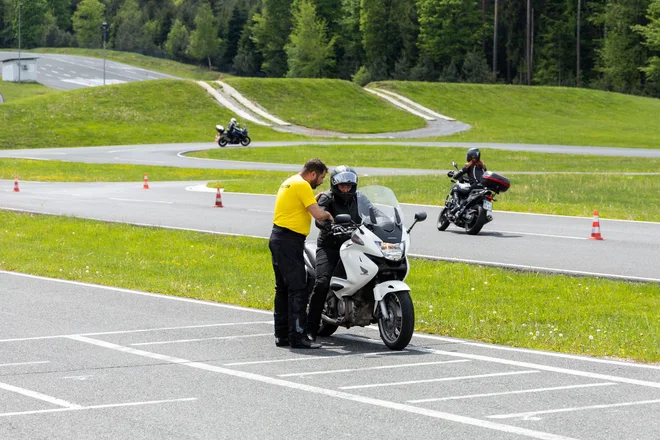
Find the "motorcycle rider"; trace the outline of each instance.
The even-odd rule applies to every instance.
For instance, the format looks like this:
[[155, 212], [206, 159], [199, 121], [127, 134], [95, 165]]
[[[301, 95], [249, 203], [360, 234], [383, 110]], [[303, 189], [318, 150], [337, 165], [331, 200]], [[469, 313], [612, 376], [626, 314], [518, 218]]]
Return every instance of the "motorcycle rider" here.
[[227, 134], [229, 138], [230, 141], [233, 142], [235, 141], [237, 124], [237, 120], [236, 119], [232, 117], [228, 125], [227, 130]]
[[[340, 260], [339, 250], [346, 237], [333, 235], [331, 222], [315, 220], [316, 226], [320, 229], [317, 241], [316, 260], [316, 277], [313, 291], [310, 298], [306, 332], [311, 340], [315, 340], [321, 321], [321, 317], [331, 278]], [[320, 194], [318, 204], [320, 208], [330, 213], [334, 219], [338, 214], [349, 214], [353, 222], [360, 224], [361, 220], [358, 210], [358, 197], [365, 197], [357, 191], [358, 181], [358, 175], [354, 169], [344, 164], [333, 169], [330, 178], [330, 189]]]
[[[448, 171], [448, 176], [458, 181], [462, 176], [466, 175], [471, 190], [481, 183], [481, 179], [483, 175], [487, 170], [486, 166], [481, 160], [480, 150], [477, 148], [470, 148], [466, 154], [467, 163], [458, 171]], [[456, 197], [459, 202], [452, 210], [449, 215], [453, 217], [459, 216], [467, 200], [467, 198], [460, 197], [460, 192], [456, 191], [455, 193]]]

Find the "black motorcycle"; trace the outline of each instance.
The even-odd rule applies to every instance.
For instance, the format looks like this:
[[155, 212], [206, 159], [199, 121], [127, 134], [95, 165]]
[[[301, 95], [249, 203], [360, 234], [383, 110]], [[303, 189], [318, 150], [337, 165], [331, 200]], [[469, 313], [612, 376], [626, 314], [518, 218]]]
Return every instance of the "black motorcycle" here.
[[[493, 194], [499, 194], [507, 191], [510, 186], [509, 180], [502, 175], [486, 171], [483, 175], [479, 184], [472, 185], [462, 177], [457, 181], [453, 179], [454, 171], [450, 171], [446, 174], [452, 179], [453, 185], [438, 218], [437, 229], [443, 232], [452, 222], [459, 227], [464, 227], [467, 234], [472, 235], [477, 235], [486, 223], [492, 221], [492, 203], [496, 200]], [[463, 207], [454, 214], [454, 209], [463, 202]], [[458, 171], [457, 162], [452, 162], [453, 167]]]
[[233, 134], [230, 135], [226, 133], [224, 127], [221, 125], [216, 125], [216, 129], [217, 133], [215, 138], [215, 142], [217, 142], [220, 147], [224, 147], [228, 144], [239, 144], [243, 146], [247, 146], [250, 144], [251, 140], [248, 134], [248, 129], [244, 126], [240, 129], [236, 129]]

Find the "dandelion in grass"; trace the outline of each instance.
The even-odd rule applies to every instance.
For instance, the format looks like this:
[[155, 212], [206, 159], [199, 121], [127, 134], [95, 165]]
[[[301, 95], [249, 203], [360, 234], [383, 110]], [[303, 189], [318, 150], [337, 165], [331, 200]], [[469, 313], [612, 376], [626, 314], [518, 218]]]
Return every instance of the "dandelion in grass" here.
[[589, 335], [589, 340], [593, 340], [594, 339], [593, 335]]

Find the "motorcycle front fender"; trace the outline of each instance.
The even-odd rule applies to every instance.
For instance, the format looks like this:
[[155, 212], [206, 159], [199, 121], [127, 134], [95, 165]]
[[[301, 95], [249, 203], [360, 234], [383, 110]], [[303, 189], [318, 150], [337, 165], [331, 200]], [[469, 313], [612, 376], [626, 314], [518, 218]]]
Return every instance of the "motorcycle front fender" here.
[[403, 291], [410, 291], [409, 286], [405, 282], [396, 280], [391, 280], [375, 285], [373, 291], [374, 295], [374, 299], [376, 303], [380, 302], [388, 293]]

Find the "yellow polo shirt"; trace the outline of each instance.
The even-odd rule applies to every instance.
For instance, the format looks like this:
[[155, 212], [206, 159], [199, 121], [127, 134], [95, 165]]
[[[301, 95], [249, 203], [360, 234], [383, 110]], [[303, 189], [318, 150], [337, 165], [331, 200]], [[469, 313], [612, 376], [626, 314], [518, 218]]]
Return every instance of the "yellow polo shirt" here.
[[302, 178], [298, 173], [283, 182], [278, 191], [275, 203], [273, 224], [307, 236], [310, 232], [312, 214], [306, 209], [311, 205], [317, 203], [312, 189], [309, 183]]

